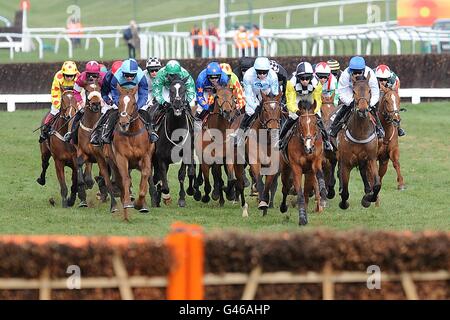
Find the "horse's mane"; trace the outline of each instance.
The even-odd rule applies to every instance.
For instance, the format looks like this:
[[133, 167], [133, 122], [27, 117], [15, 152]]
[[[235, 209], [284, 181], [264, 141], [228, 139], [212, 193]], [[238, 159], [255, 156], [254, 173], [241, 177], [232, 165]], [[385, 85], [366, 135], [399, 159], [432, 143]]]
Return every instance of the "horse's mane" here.
[[357, 81], [363, 81], [367, 80], [365, 76], [363, 75], [359, 75], [361, 76], [356, 76], [355, 79]]

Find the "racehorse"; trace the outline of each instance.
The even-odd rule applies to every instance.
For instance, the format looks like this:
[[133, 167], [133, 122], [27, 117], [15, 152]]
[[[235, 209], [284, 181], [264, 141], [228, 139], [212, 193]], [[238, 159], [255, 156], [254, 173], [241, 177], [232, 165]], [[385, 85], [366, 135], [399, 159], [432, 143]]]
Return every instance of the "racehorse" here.
[[[273, 163], [272, 160], [279, 161], [278, 154], [272, 155], [275, 149], [271, 143], [273, 133], [278, 132], [280, 127], [281, 111], [280, 101], [282, 96], [282, 91], [276, 96], [270, 96], [261, 92], [262, 101], [261, 102], [261, 110], [250, 127], [248, 138], [246, 142], [246, 156], [253, 176], [256, 182], [256, 186], [258, 193], [259, 199], [258, 209], [263, 211], [263, 215], [267, 215], [267, 210], [269, 206], [269, 193], [272, 189], [272, 183], [278, 177], [279, 167], [279, 163]], [[269, 167], [270, 174], [266, 175], [265, 184], [262, 179], [263, 175], [261, 172], [262, 167]], [[264, 139], [260, 140], [264, 137], [260, 133], [260, 131], [265, 133]], [[274, 169], [271, 172], [270, 168]]]
[[370, 78], [370, 73], [367, 79], [363, 76], [352, 75], [354, 105], [350, 113], [345, 130], [341, 130], [337, 137], [337, 145], [338, 149], [337, 153], [340, 191], [341, 201], [339, 204], [340, 208], [346, 210], [349, 206], [348, 200], [349, 196], [348, 185], [351, 171], [354, 167], [358, 166], [364, 185], [365, 194], [361, 201], [362, 206], [366, 208], [370, 206], [371, 202], [375, 202], [381, 187], [381, 183], [377, 168], [378, 141], [374, 121], [371, 117], [369, 111], [369, 103], [371, 95], [368, 82]]
[[[37, 181], [40, 185], [45, 185], [46, 181], [46, 171], [49, 165], [49, 159], [53, 156], [57, 176], [60, 186], [60, 190], [62, 201], [62, 207], [66, 208], [74, 205], [77, 193], [77, 181], [76, 158], [76, 150], [74, 146], [64, 141], [64, 136], [68, 131], [69, 123], [71, 119], [75, 114], [77, 109], [77, 103], [74, 95], [73, 90], [64, 90], [61, 95], [61, 101], [60, 112], [53, 122], [51, 131], [48, 139], [40, 144], [42, 171]], [[72, 168], [72, 178], [71, 193], [69, 198], [67, 198], [68, 194], [64, 171], [65, 166]], [[43, 124], [44, 117], [41, 124]]]
[[[327, 188], [327, 198], [332, 200], [335, 196], [335, 190], [334, 190], [336, 182], [335, 174], [335, 170], [337, 163], [336, 152], [335, 150], [331, 151], [326, 150], [324, 154], [325, 155], [322, 166], [323, 167], [325, 183]], [[331, 117], [335, 113], [336, 109], [334, 103], [334, 94], [330, 97], [322, 96], [321, 116], [326, 130], [329, 130], [332, 122]]]
[[[180, 186], [178, 205], [185, 208], [186, 202], [185, 198], [187, 190], [188, 195], [193, 195], [194, 192], [193, 185], [195, 177], [195, 171], [193, 143], [193, 121], [186, 95], [186, 83], [188, 79], [176, 79], [172, 81], [169, 88], [170, 106], [166, 109], [161, 121], [158, 131], [159, 139], [156, 143], [156, 150], [153, 158], [154, 172], [153, 181], [156, 187], [156, 193], [154, 201], [156, 206], [160, 206], [161, 197], [166, 205], [170, 203], [171, 199], [167, 175], [170, 164], [178, 161], [172, 157], [175, 154], [183, 158], [178, 173], [179, 188]], [[184, 182], [186, 175], [186, 169], [188, 168], [189, 186], [185, 192], [184, 186]]]
[[[234, 156], [228, 153], [227, 146], [230, 146], [230, 142], [227, 137], [233, 121], [236, 117], [236, 104], [230, 88], [226, 87], [217, 87], [214, 99], [212, 110], [204, 121], [203, 126], [196, 131], [196, 138], [195, 142], [196, 152], [201, 163], [199, 173], [194, 186], [196, 195], [201, 195], [198, 188], [202, 183], [204, 177], [204, 194], [201, 200], [205, 203], [210, 202], [211, 185], [209, 175], [211, 167], [212, 169], [214, 183], [214, 187], [212, 195], [213, 200], [218, 200], [221, 207], [224, 203], [223, 191], [222, 164], [226, 170], [228, 183], [225, 191], [228, 200], [232, 201], [235, 200], [235, 188], [237, 181], [241, 176], [236, 174], [234, 165], [235, 161]], [[240, 195], [240, 187], [238, 193]]]
[[89, 188], [88, 181], [86, 181], [86, 173], [84, 176], [82, 169], [84, 163], [98, 163], [100, 176], [96, 178], [99, 186], [102, 201], [106, 201], [107, 194], [109, 193], [111, 200], [110, 212], [114, 212], [117, 211], [112, 184], [111, 182], [107, 163], [101, 148], [94, 146], [90, 143], [90, 136], [96, 123], [100, 119], [101, 104], [102, 100], [99, 86], [96, 82], [88, 85], [85, 87], [86, 93], [86, 104], [84, 108], [84, 114], [80, 122], [78, 133], [78, 137], [76, 146], [77, 150], [78, 186], [79, 197], [80, 197], [82, 203], [86, 203], [86, 197], [85, 186]]
[[[281, 164], [281, 174], [283, 199], [279, 210], [284, 214], [287, 210], [286, 199], [289, 193], [291, 186], [291, 175], [297, 196], [297, 202], [299, 213], [299, 225], [305, 225], [308, 223], [307, 214], [307, 208], [309, 193], [307, 181], [309, 181], [309, 185], [313, 184], [316, 202], [316, 211], [320, 213], [323, 209], [323, 202], [326, 198], [326, 190], [322, 166], [324, 155], [322, 136], [317, 125], [317, 118], [313, 111], [315, 107], [308, 102], [302, 102], [306, 104], [299, 108], [298, 113], [299, 117], [292, 130], [293, 134], [289, 137], [289, 141], [286, 149], [283, 153]], [[305, 179], [305, 191], [302, 190], [302, 174], [308, 175]], [[316, 184], [314, 177], [318, 179]]]
[[[124, 210], [124, 220], [129, 221], [128, 208], [134, 208], [144, 213], [149, 211], [146, 204], [145, 197], [148, 191], [149, 183], [149, 179], [151, 175], [152, 163], [152, 158], [155, 148], [153, 143], [150, 143], [148, 133], [144, 121], [139, 115], [136, 105], [135, 95], [138, 89], [137, 85], [131, 89], [125, 89], [117, 85], [117, 88], [120, 94], [118, 105], [119, 119], [114, 130], [114, 137], [110, 147], [113, 156], [113, 160], [118, 173], [118, 178], [120, 178], [121, 200]], [[141, 173], [138, 199], [132, 203], [130, 195], [131, 177], [129, 171], [132, 169], [138, 169]]]
[[395, 90], [381, 86], [380, 90], [384, 93], [379, 104], [379, 108], [378, 113], [385, 132], [385, 136], [382, 144], [379, 148], [378, 155], [380, 184], [387, 170], [389, 159], [391, 160], [396, 171], [397, 175], [398, 190], [404, 190], [405, 186], [403, 178], [400, 171], [400, 161], [399, 163], [400, 154], [398, 140], [398, 126], [401, 120], [399, 115], [400, 107], [400, 98], [398, 94]]

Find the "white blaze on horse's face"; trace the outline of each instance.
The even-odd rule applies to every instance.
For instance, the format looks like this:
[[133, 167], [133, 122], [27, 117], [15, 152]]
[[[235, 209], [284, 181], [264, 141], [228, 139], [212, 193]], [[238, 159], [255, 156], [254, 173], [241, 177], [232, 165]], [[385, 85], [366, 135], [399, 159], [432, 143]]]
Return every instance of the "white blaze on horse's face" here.
[[270, 106], [274, 111], [276, 108], [276, 103], [275, 102], [271, 102], [270, 105]]
[[120, 116], [125, 117], [128, 115], [127, 111], [129, 101], [130, 103], [130, 98], [129, 96], [125, 96], [123, 99], [124, 105], [125, 107], [123, 112], [121, 112]]
[[396, 102], [396, 98], [394, 94], [392, 94], [391, 97], [393, 104], [394, 111], [398, 111], [398, 108]]
[[174, 87], [176, 90], [176, 94], [175, 98], [176, 100], [180, 100], [181, 98], [179, 95], [179, 89], [181, 88], [181, 84], [177, 83], [174, 85]]

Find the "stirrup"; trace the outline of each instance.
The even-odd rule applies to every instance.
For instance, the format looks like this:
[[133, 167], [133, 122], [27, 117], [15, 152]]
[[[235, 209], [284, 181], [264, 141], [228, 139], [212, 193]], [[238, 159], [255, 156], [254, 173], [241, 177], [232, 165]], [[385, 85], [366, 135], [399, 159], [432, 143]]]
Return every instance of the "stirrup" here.
[[68, 143], [69, 141], [70, 143], [71, 138], [71, 134], [72, 134], [70, 131], [66, 133], [63, 138], [64, 138], [64, 141]]

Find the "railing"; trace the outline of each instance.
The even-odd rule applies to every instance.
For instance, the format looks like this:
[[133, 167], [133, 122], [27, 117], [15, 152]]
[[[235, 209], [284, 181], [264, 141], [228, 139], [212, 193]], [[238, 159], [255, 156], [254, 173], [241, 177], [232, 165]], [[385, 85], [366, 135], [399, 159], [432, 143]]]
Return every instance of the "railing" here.
[[[401, 98], [411, 98], [411, 104], [418, 104], [421, 102], [421, 98], [450, 98], [450, 88], [399, 88], [399, 94]], [[7, 103], [7, 112], [14, 112], [16, 109], [16, 103], [51, 103], [51, 94], [6, 94], [4, 95], [0, 95], [0, 103]]]

